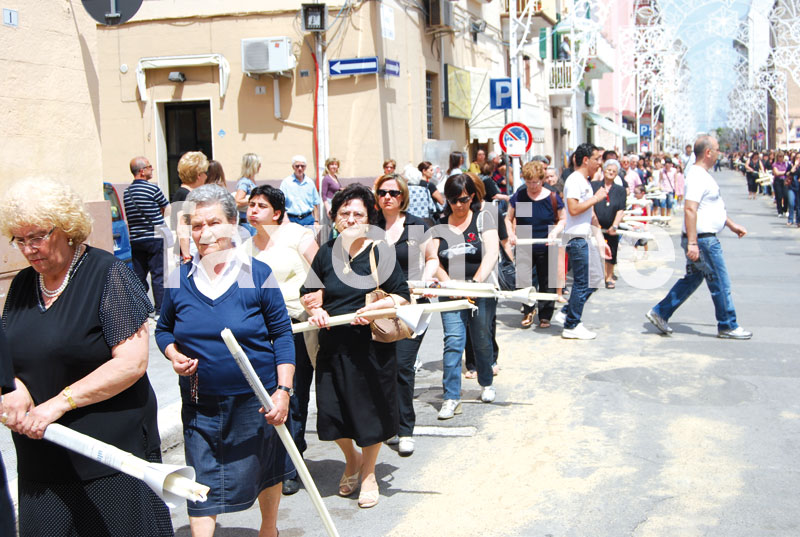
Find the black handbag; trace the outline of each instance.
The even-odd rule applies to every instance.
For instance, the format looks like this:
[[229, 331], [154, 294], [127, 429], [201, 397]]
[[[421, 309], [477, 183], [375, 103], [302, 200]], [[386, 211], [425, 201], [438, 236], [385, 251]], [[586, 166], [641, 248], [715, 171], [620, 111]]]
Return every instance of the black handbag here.
[[501, 290], [511, 291], [516, 289], [516, 270], [514, 262], [509, 257], [505, 251], [501, 246], [500, 251], [500, 257], [498, 265], [498, 284]]

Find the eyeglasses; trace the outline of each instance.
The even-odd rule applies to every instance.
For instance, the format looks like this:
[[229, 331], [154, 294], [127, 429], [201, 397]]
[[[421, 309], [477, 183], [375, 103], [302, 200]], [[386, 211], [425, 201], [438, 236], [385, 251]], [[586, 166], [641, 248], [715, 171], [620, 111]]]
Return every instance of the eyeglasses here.
[[394, 198], [398, 197], [403, 193], [399, 190], [388, 190], [378, 189], [377, 192], [378, 197], [381, 198], [387, 195], [387, 194]]
[[26, 238], [14, 237], [10, 240], [10, 244], [15, 248], [21, 250], [26, 246], [35, 249], [39, 249], [45, 240], [49, 238], [56, 229], [54, 226], [51, 230], [44, 235]]
[[471, 195], [466, 195], [468, 196], [464, 196], [456, 198], [449, 198], [448, 201], [451, 205], [455, 205], [459, 203], [464, 204], [469, 203], [472, 197]]
[[297, 168], [306, 168], [306, 164], [296, 164], [292, 167]]

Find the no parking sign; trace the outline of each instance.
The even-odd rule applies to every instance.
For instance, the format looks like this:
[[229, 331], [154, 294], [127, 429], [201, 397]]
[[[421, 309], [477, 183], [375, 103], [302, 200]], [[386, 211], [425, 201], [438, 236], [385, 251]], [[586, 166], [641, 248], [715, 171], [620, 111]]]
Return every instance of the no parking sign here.
[[499, 143], [503, 151], [513, 157], [519, 157], [526, 153], [530, 148], [532, 144], [532, 134], [529, 128], [525, 124], [518, 122], [512, 122], [503, 127], [500, 132]]

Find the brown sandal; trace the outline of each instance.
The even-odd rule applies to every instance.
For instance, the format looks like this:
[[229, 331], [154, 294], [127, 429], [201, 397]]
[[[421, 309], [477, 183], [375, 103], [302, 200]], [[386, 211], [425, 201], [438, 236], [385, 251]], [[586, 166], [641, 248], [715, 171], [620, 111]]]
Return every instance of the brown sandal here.
[[550, 328], [551, 325], [549, 320], [545, 319], [539, 321], [539, 328], [541, 329], [545, 329]]

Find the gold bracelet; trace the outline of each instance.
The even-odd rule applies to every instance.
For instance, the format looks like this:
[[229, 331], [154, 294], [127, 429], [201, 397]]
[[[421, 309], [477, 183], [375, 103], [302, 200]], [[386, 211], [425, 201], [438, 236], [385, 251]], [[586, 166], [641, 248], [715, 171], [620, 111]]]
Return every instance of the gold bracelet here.
[[62, 394], [67, 400], [72, 410], [74, 410], [78, 408], [78, 407], [73, 398], [72, 397], [72, 391], [70, 386], [68, 386], [63, 389]]

